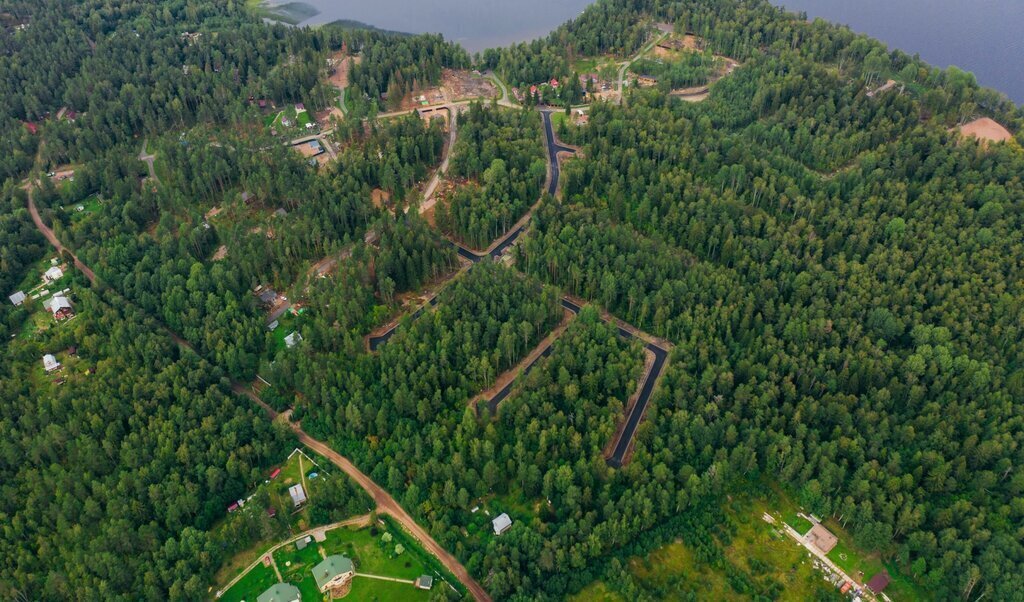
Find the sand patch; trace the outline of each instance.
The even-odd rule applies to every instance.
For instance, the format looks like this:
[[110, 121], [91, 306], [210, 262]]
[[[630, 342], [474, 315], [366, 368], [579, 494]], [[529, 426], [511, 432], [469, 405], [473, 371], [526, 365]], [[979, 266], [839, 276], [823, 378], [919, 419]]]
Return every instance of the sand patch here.
[[984, 142], [1004, 142], [1013, 139], [1012, 135], [1007, 129], [997, 122], [990, 118], [985, 117], [975, 120], [960, 127], [960, 133], [966, 137], [974, 137]]
[[212, 261], [218, 261], [224, 259], [227, 255], [227, 249], [226, 245], [221, 245], [217, 250], [212, 257]]

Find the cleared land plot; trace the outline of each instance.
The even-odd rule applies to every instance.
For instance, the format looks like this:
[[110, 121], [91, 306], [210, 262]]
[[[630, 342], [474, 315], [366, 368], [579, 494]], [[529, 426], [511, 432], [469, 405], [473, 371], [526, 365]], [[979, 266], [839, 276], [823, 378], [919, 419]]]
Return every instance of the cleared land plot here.
[[1012, 135], [1007, 129], [997, 122], [987, 117], [975, 120], [960, 127], [961, 134], [967, 137], [974, 137], [980, 140], [988, 142], [1003, 142], [1013, 139]]

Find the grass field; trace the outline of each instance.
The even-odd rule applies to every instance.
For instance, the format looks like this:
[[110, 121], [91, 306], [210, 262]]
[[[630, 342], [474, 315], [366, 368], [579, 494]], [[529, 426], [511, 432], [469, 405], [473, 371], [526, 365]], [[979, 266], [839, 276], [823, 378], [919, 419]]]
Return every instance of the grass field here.
[[[391, 582], [356, 576], [353, 581], [349, 594], [342, 599], [346, 602], [398, 602], [428, 600], [431, 594], [427, 591], [418, 589], [410, 584]], [[302, 601], [306, 600], [305, 593]], [[435, 582], [435, 588], [439, 586]]]
[[395, 540], [383, 547], [380, 542], [384, 530], [378, 529], [377, 535], [373, 535], [370, 528], [354, 528], [348, 527], [328, 532], [327, 539], [323, 544], [326, 554], [343, 554], [353, 559], [357, 572], [375, 574], [406, 579], [412, 579], [429, 572], [426, 567], [407, 546], [403, 554], [396, 556], [393, 551], [396, 544]]
[[259, 564], [229, 590], [219, 599], [223, 602], [230, 602], [253, 601], [263, 592], [278, 581], [272, 568]]
[[[663, 545], [644, 557], [632, 557], [625, 563], [628, 574], [641, 593], [653, 599], [671, 600], [690, 592], [696, 592], [701, 600], [747, 600], [756, 595], [776, 600], [797, 602], [828, 594], [821, 576], [813, 567], [805, 550], [776, 527], [765, 522], [760, 518], [770, 505], [763, 500], [735, 497], [725, 512], [733, 534], [727, 544], [717, 541], [725, 560], [720, 565], [702, 559], [694, 547], [680, 540]], [[597, 580], [569, 599], [578, 602], [617, 601], [627, 599], [609, 584]]]
[[798, 515], [798, 511], [794, 509], [783, 513], [783, 521], [796, 531], [802, 535], [807, 533], [813, 526], [811, 522], [804, 518]]

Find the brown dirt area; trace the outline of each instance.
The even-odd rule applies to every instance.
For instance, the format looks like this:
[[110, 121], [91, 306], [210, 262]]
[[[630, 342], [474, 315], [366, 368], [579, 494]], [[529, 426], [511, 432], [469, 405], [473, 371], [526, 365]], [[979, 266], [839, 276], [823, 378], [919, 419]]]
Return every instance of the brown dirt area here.
[[374, 188], [371, 194], [371, 200], [373, 205], [378, 208], [382, 208], [390, 201], [390, 197], [387, 192], [379, 188]]
[[1003, 142], [1013, 139], [1012, 135], [1007, 129], [997, 122], [990, 118], [985, 117], [975, 120], [960, 127], [960, 133], [967, 137], [974, 137], [985, 142]]
[[411, 110], [422, 106], [440, 104], [473, 98], [494, 98], [499, 95], [498, 90], [490, 79], [467, 70], [459, 70], [445, 69], [442, 73], [442, 79], [440, 85], [417, 89], [403, 97], [396, 110]]
[[344, 55], [339, 51], [334, 53], [329, 57], [329, 61], [334, 63], [329, 72], [328, 82], [339, 90], [347, 88], [349, 81], [349, 71], [352, 64], [360, 64], [362, 57], [350, 57]]
[[227, 255], [228, 250], [226, 245], [221, 245], [217, 250], [212, 257], [212, 261], [218, 261], [224, 259]]

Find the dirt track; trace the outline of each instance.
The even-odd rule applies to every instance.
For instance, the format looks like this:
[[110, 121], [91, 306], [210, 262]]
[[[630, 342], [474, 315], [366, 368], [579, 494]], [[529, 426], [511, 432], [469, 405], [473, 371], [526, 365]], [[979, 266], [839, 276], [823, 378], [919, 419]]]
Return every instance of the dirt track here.
[[[42, 220], [34, 203], [31, 184], [25, 187], [28, 198], [28, 209], [31, 217], [37, 228], [54, 248], [61, 254], [66, 250], [57, 238], [52, 230]], [[94, 272], [77, 258], [74, 254], [69, 252], [73, 259], [74, 266], [84, 274], [94, 286], [97, 280]]]
[[[298, 424], [288, 422], [300, 442], [328, 459], [346, 473], [374, 499], [378, 511], [392, 516], [450, 571], [463, 583], [477, 601], [490, 601], [490, 597], [480, 584], [475, 581], [457, 559], [445, 550], [385, 491], [347, 459], [336, 452], [323, 443], [307, 435]], [[48, 241], [60, 252], [66, 250], [51, 229], [44, 224], [34, 204], [31, 186], [27, 185], [26, 189], [28, 193], [28, 208], [35, 225]], [[255, 394], [250, 387], [234, 381], [231, 386], [235, 392], [246, 396], [265, 410], [272, 421], [279, 414]], [[96, 277], [93, 271], [72, 255], [75, 266], [95, 285]], [[172, 339], [180, 346], [194, 351], [193, 347], [174, 332], [167, 330]]]
[[[476, 600], [489, 601], [490, 597], [486, 592], [469, 574], [465, 567], [434, 540], [387, 492], [361, 471], [350, 461], [323, 443], [313, 438], [304, 432], [299, 424], [288, 422], [302, 444], [325, 457], [347, 474], [374, 499], [378, 511], [392, 516], [450, 571], [464, 584]], [[232, 388], [238, 393], [246, 396], [263, 408], [272, 420], [279, 416], [277, 412], [256, 395], [250, 388], [235, 382]]]

